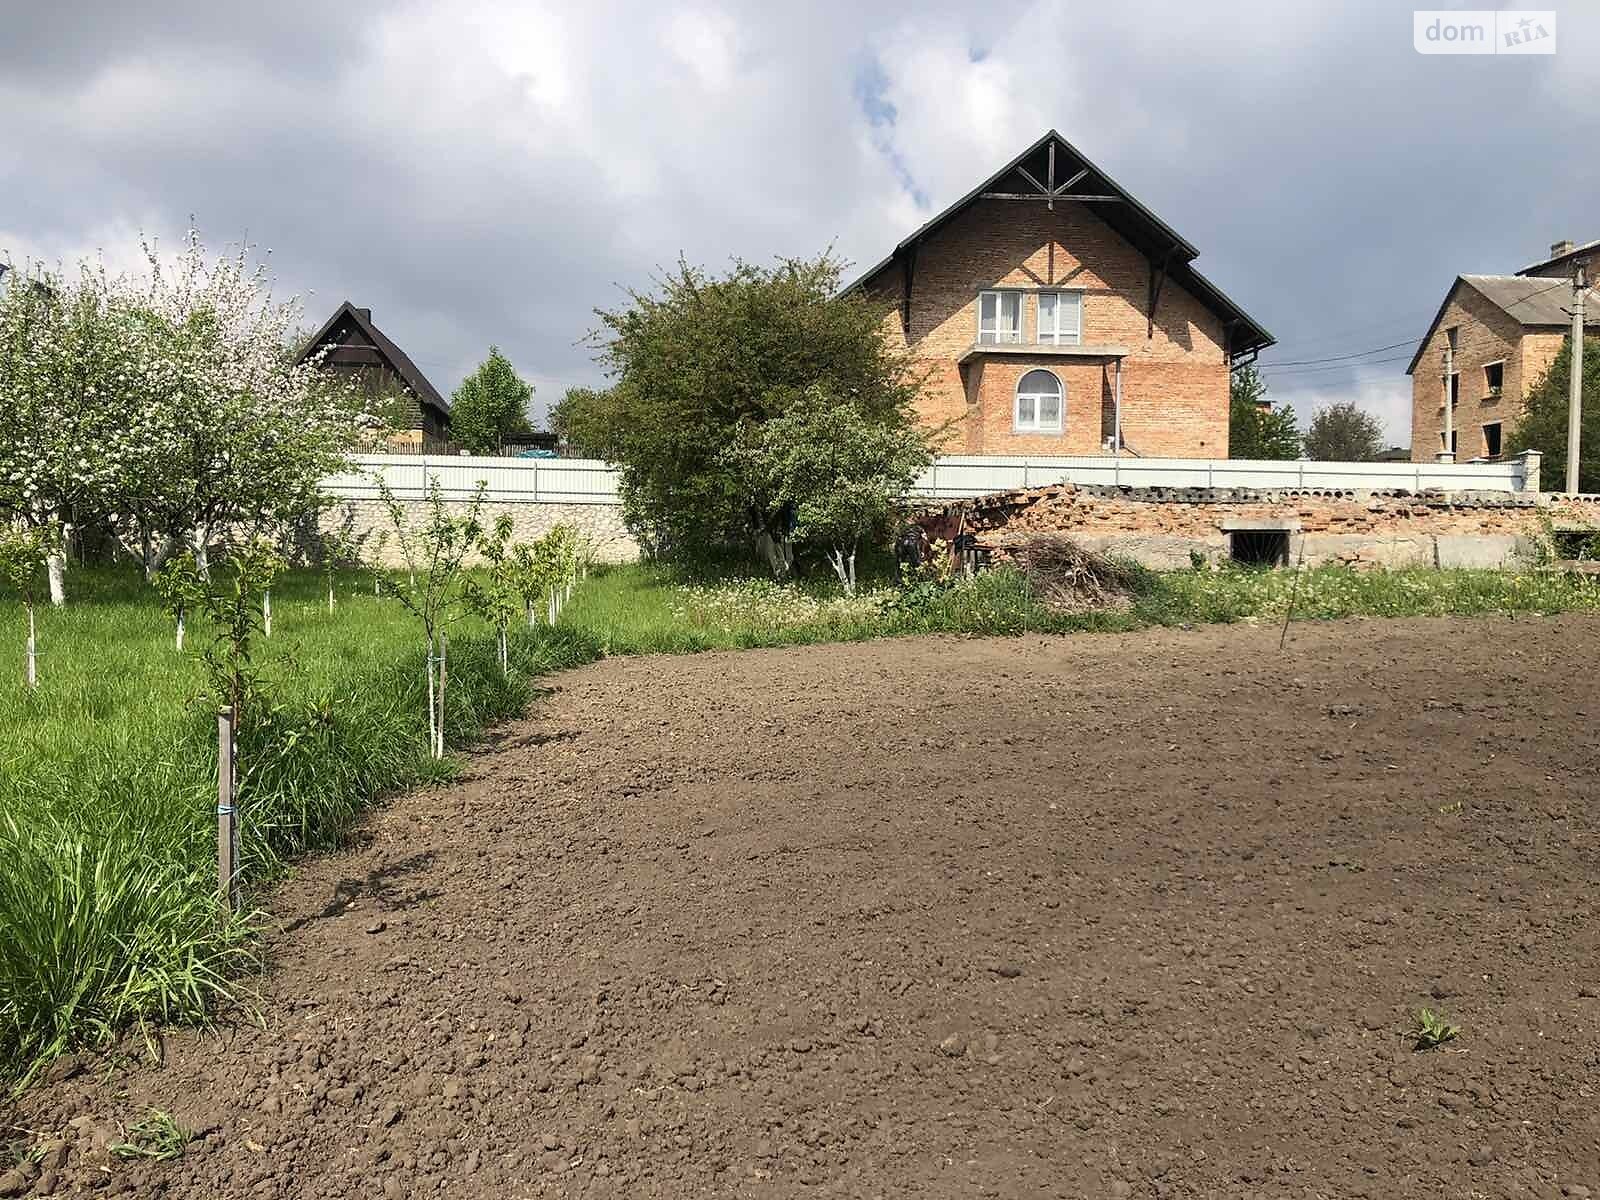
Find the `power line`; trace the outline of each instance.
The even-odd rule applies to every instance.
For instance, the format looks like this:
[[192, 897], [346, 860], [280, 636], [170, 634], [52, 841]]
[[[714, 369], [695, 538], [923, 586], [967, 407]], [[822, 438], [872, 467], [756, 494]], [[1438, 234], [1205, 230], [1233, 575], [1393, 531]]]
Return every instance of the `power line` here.
[[[1347, 370], [1362, 367], [1409, 361], [1412, 355], [1400, 355], [1392, 357], [1354, 362], [1337, 363], [1329, 365], [1293, 367], [1278, 373], [1285, 375], [1297, 375], [1339, 370]], [[1273, 371], [1278, 369], [1270, 365], [1263, 365], [1261, 369], [1265, 371]]]
[[1291, 360], [1269, 364], [1277, 367], [1337, 362], [1352, 359], [1361, 358], [1365, 356], [1416, 344], [1415, 338], [1402, 342], [1358, 352], [1306, 360]]
[[1379, 330], [1384, 330], [1404, 326], [1412, 326], [1425, 327], [1427, 320], [1414, 320], [1410, 314], [1406, 317], [1302, 337], [1290, 338], [1272, 348], [1281, 350], [1285, 346], [1292, 347], [1296, 350], [1313, 349], [1327, 343], [1339, 341], [1358, 334], [1366, 334]]

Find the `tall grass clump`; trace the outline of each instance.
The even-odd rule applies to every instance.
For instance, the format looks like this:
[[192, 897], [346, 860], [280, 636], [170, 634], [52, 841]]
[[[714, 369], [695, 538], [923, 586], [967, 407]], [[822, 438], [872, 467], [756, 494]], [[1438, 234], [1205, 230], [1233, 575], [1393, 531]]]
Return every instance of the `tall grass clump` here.
[[[51, 673], [31, 692], [14, 676], [0, 677], [0, 1014], [0, 1077], [20, 1082], [64, 1048], [98, 1040], [132, 1023], [201, 1020], [224, 998], [255, 953], [249, 918], [224, 919], [217, 904], [215, 720], [196, 638], [182, 655], [173, 649], [170, 619], [134, 575], [84, 572], [76, 605], [48, 615]], [[450, 772], [429, 754], [424, 655], [400, 610], [371, 597], [362, 578], [340, 575], [338, 610], [329, 617], [323, 577], [301, 572], [277, 583], [273, 653], [262, 662], [274, 701], [239, 731], [245, 881], [271, 880], [295, 855], [336, 845], [365, 806], [379, 796]], [[594, 641], [568, 628], [516, 629], [507, 640], [508, 671], [502, 671], [495, 633], [474, 623], [453, 641], [448, 726], [459, 743], [527, 705], [533, 676], [594, 658]], [[13, 632], [18, 607], [0, 605], [0, 639]]]

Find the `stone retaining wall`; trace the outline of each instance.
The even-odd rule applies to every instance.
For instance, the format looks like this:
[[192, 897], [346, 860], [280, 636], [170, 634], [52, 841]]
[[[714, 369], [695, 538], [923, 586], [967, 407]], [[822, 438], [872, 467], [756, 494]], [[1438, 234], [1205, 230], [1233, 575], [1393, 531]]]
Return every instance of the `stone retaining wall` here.
[[[597, 562], [631, 562], [639, 558], [639, 546], [623, 524], [621, 506], [614, 504], [522, 502], [486, 502], [482, 507], [482, 519], [490, 526], [504, 513], [512, 517], [515, 541], [532, 541], [559, 524], [568, 524], [590, 540]], [[344, 499], [322, 514], [318, 522], [321, 532], [345, 531], [373, 550], [378, 548], [378, 534], [393, 527], [384, 503], [375, 499]], [[399, 501], [413, 527], [420, 527], [428, 518], [428, 504], [422, 500]], [[402, 566], [391, 535], [377, 555], [386, 566]], [[446, 501], [446, 508], [455, 515], [464, 514], [470, 506], [466, 501]]]
[[1345, 491], [1250, 491], [1242, 489], [1141, 489], [1061, 485], [980, 498], [965, 507], [965, 527], [978, 535], [980, 545], [1003, 555], [1007, 542], [1031, 533], [1064, 532], [1085, 548], [1126, 556], [1159, 570], [1189, 567], [1197, 555], [1212, 562], [1230, 558], [1233, 533], [1247, 529], [1286, 531], [1290, 560], [1314, 565], [1333, 562], [1364, 566], [1505, 567], [1531, 561], [1549, 528], [1600, 528], [1600, 500], [1537, 494]]

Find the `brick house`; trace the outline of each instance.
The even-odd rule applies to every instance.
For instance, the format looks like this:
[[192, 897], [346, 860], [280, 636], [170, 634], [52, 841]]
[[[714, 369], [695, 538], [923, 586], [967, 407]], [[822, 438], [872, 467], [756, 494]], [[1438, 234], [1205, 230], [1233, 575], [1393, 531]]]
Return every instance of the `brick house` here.
[[[1551, 245], [1550, 256], [1511, 275], [1460, 275], [1455, 279], [1406, 370], [1412, 379], [1412, 461], [1429, 462], [1448, 449], [1460, 461], [1501, 455], [1515, 426], [1527, 391], [1534, 386], [1555, 358], [1571, 328], [1572, 276], [1576, 263], [1592, 255], [1600, 263], [1600, 241], [1577, 247], [1567, 240]], [[1451, 346], [1452, 446], [1445, 446], [1445, 347]], [[1591, 291], [1586, 302], [1586, 331], [1600, 331], [1600, 299]]]
[[1052, 130], [962, 199], [930, 220], [845, 290], [859, 291], [882, 308], [884, 336], [929, 375], [919, 413], [930, 425], [953, 421], [952, 453], [1095, 455], [1120, 452], [1148, 456], [1225, 458], [1228, 451], [1230, 365], [1274, 343], [1272, 336], [1192, 267], [1197, 250]]
[[296, 362], [303, 361], [327, 347], [323, 368], [356, 378], [369, 394], [395, 400], [393, 416], [398, 433], [390, 440], [420, 448], [446, 442], [449, 432], [449, 411], [446, 401], [410, 358], [372, 323], [371, 309], [354, 307], [347, 299], [299, 352]]

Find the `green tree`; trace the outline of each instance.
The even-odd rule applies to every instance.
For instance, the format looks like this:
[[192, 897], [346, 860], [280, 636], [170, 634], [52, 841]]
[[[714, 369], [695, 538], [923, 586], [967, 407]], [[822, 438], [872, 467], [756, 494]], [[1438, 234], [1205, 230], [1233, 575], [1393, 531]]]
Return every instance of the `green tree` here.
[[[1571, 371], [1571, 339], [1569, 334], [1551, 365], [1525, 395], [1516, 427], [1507, 440], [1509, 452], [1518, 453], [1531, 449], [1542, 452], [1541, 477], [1546, 490], [1564, 489], [1567, 463], [1567, 436]], [[1583, 374], [1583, 405], [1580, 450], [1579, 490], [1585, 492], [1600, 491], [1600, 338], [1584, 337]]]
[[1320, 410], [1314, 415], [1304, 439], [1305, 454], [1311, 460], [1362, 462], [1376, 460], [1384, 450], [1382, 426], [1376, 417], [1358, 407], [1354, 402], [1341, 401]]
[[1231, 458], [1259, 460], [1291, 460], [1299, 458], [1301, 451], [1301, 438], [1293, 408], [1272, 409], [1266, 397], [1267, 385], [1253, 364], [1248, 364], [1234, 372], [1231, 379], [1230, 404], [1229, 453]]
[[707, 548], [749, 534], [783, 537], [785, 512], [747, 493], [736, 465], [724, 456], [748, 427], [779, 417], [818, 389], [825, 395], [849, 399], [869, 423], [909, 425], [919, 384], [904, 356], [891, 351], [880, 333], [880, 314], [858, 295], [839, 297], [840, 262], [826, 254], [812, 260], [782, 260], [768, 268], [737, 262], [720, 278], [681, 263], [651, 294], [631, 293], [629, 308], [599, 313], [601, 356], [616, 381], [581, 426], [590, 449], [620, 466], [625, 518], [649, 550]]
[[610, 390], [574, 387], [567, 389], [561, 400], [550, 409], [548, 420], [549, 429], [563, 442], [583, 454], [593, 456], [602, 453], [596, 448], [606, 443], [604, 432], [612, 421], [611, 406], [615, 398]]
[[527, 410], [534, 388], [519, 377], [509, 360], [494, 346], [486, 359], [453, 393], [450, 416], [451, 437], [473, 454], [493, 454], [499, 450], [506, 435], [529, 431]]
[[[881, 531], [891, 519], [895, 499], [903, 494], [934, 456], [934, 434], [915, 422], [872, 416], [850, 401], [842, 401], [815, 387], [783, 415], [746, 427], [740, 440], [722, 457], [735, 468], [753, 509], [788, 513], [795, 539], [821, 547], [848, 593], [855, 592], [855, 562], [860, 543]], [[785, 528], [781, 539], [773, 535], [767, 552], [776, 574], [783, 575], [791, 563]]]

